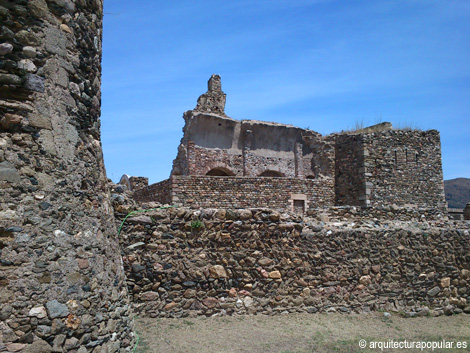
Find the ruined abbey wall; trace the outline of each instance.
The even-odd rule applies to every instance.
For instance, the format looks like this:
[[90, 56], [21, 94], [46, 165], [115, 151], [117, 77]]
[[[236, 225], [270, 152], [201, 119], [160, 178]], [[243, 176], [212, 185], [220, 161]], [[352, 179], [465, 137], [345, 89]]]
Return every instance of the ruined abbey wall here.
[[336, 133], [325, 136], [308, 129], [303, 129], [290, 125], [250, 120], [234, 120], [225, 115], [224, 108], [226, 96], [221, 89], [220, 77], [213, 74], [208, 83], [208, 92], [201, 96], [195, 109], [184, 113], [183, 135], [171, 174], [175, 179], [155, 184], [136, 191], [135, 199], [142, 202], [151, 201], [195, 207], [230, 207], [234, 208], [257, 207], [269, 207], [279, 210], [293, 210], [294, 203], [304, 210], [327, 206], [385, 207], [391, 205], [408, 208], [413, 207], [425, 209], [436, 208], [442, 210], [446, 209], [441, 159], [440, 140], [438, 131], [393, 130], [391, 123], [383, 123], [356, 131]]
[[272, 172], [277, 176], [296, 178], [333, 177], [334, 167], [332, 161], [327, 158], [315, 158], [321, 153], [327, 153], [328, 149], [333, 150], [333, 141], [323, 139], [320, 134], [288, 125], [247, 120], [238, 121], [227, 117], [193, 111], [187, 111], [184, 116], [186, 123], [183, 130], [184, 134], [177, 157], [174, 162], [172, 175], [205, 175], [214, 170], [220, 170], [227, 175], [256, 177], [266, 175], [270, 177]]
[[109, 197], [100, 141], [100, 103], [102, 16], [102, 2], [98, 0], [20, 0], [14, 1], [0, 0], [0, 351], [15, 352], [122, 352], [130, 350], [134, 342], [129, 302]]

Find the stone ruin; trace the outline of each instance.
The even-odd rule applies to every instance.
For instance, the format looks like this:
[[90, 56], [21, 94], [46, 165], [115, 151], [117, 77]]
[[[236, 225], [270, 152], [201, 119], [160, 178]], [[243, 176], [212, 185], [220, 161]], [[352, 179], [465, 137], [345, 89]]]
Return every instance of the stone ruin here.
[[470, 312], [470, 235], [468, 222], [451, 221], [446, 215], [439, 134], [436, 130], [424, 131], [393, 130], [389, 122], [355, 131], [326, 135], [289, 125], [249, 120], [233, 120], [224, 113], [225, 95], [221, 89], [220, 77], [214, 74], [210, 79], [208, 92], [201, 96], [195, 109], [184, 113], [184, 132], [169, 180], [135, 189], [126, 198], [122, 190], [113, 194], [117, 220], [123, 220], [129, 212], [138, 209], [170, 205], [168, 209], [158, 209], [128, 218], [120, 240], [128, 283], [135, 311], [150, 317], [180, 317], [255, 314], [271, 315], [301, 312], [356, 313], [384, 310], [407, 316], [435, 316]]
[[336, 133], [324, 136], [314, 131], [283, 124], [249, 120], [235, 120], [225, 115], [224, 109], [226, 97], [221, 88], [221, 81], [219, 75], [212, 75], [208, 82], [208, 91], [199, 97], [196, 108], [184, 113], [184, 132], [169, 180], [135, 190], [134, 195], [137, 201], [153, 201], [196, 208], [201, 207], [239, 208], [266, 207], [303, 213], [322, 207], [339, 206], [386, 207], [391, 206], [411, 208], [446, 210], [441, 159], [440, 137], [438, 131], [394, 130], [390, 123], [384, 123], [356, 131]]
[[[396, 131], [384, 126], [362, 131], [322, 136], [315, 132], [281, 124], [233, 120], [224, 115], [225, 98], [218, 75], [211, 78], [208, 92], [200, 97], [196, 109], [185, 113], [185, 133], [169, 180], [148, 186], [148, 179], [125, 176], [122, 180], [137, 199], [189, 205], [128, 218], [118, 241], [116, 227], [128, 213], [142, 207], [126, 197], [121, 185], [110, 196], [99, 135], [102, 18], [102, 0], [0, 0], [0, 352], [46, 353], [131, 352], [135, 343], [131, 308], [150, 316], [174, 316], [333, 311], [360, 312], [379, 309], [408, 310], [416, 315], [434, 315], [470, 312], [469, 232], [464, 223], [450, 223], [439, 217], [444, 204], [438, 132]], [[380, 223], [387, 217], [400, 219], [401, 225]], [[293, 214], [254, 206], [299, 211]], [[314, 211], [323, 205], [329, 206], [328, 214]], [[314, 218], [303, 218], [299, 213], [313, 211]], [[422, 220], [439, 219], [433, 223]]]

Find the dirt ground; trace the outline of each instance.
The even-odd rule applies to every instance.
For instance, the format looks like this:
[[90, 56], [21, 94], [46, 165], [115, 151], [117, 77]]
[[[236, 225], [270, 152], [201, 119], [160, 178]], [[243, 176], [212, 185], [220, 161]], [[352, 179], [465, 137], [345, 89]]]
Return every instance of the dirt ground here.
[[[277, 316], [248, 316], [172, 319], [157, 319], [141, 318], [136, 321], [140, 341], [135, 352], [146, 353], [246, 353], [254, 353], [359, 352], [394, 352], [398, 351], [415, 352], [470, 352], [470, 315], [463, 314], [452, 316], [409, 318], [403, 318], [396, 314], [387, 319], [382, 312], [357, 315], [325, 314], [293, 314]], [[379, 343], [374, 347], [374, 341], [386, 343], [392, 340], [396, 342], [406, 340], [411, 345], [411, 341], [420, 342], [431, 342], [452, 344], [454, 348], [436, 349], [429, 348], [419, 349], [380, 348]], [[363, 350], [359, 343], [367, 345]], [[461, 347], [466, 346], [466, 348], [456, 348], [457, 343]]]

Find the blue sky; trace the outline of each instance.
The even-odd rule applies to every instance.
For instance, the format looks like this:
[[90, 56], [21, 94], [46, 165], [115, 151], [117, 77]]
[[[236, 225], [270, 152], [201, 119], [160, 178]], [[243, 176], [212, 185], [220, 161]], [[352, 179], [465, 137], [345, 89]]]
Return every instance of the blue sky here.
[[226, 114], [235, 119], [253, 119], [286, 123], [327, 134], [351, 128], [361, 121], [365, 126], [389, 120], [396, 127], [412, 126], [423, 130], [436, 129], [441, 132], [444, 178], [470, 177], [470, 0], [356, 0], [352, 1], [324, 0], [179, 1], [105, 0], [103, 42], [102, 97], [102, 141], [108, 177], [116, 181], [124, 174], [149, 177], [151, 183], [168, 178], [182, 134], [183, 112], [194, 108], [198, 97], [207, 90], [207, 81], [214, 72], [222, 77], [222, 88], [227, 95]]

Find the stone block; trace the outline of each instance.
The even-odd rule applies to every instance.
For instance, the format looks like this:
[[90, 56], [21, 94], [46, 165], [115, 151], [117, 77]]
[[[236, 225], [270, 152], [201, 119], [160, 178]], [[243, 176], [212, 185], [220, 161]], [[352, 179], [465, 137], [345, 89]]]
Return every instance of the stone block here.
[[46, 80], [42, 77], [35, 74], [27, 74], [25, 77], [24, 88], [32, 91], [39, 92], [43, 93], [45, 89], [44, 85], [45, 81]]

